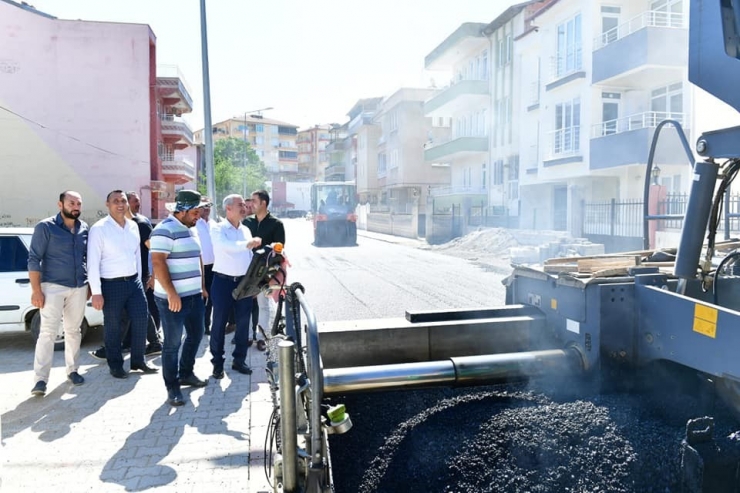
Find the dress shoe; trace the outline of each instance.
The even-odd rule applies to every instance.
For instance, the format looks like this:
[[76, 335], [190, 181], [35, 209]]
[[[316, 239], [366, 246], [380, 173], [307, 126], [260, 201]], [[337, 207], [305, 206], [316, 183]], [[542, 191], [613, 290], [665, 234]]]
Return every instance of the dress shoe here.
[[46, 383], [45, 381], [38, 381], [33, 388], [31, 392], [33, 396], [44, 396], [46, 392], [47, 388]]
[[227, 324], [226, 328], [225, 329], [225, 334], [230, 334], [236, 331], [236, 324]]
[[122, 368], [111, 368], [110, 370], [110, 374], [115, 378], [120, 379], [124, 379], [128, 377], [128, 373]]
[[76, 386], [80, 386], [80, 385], [84, 384], [84, 378], [77, 372], [71, 372], [68, 376], [68, 380], [71, 382]]
[[183, 406], [185, 403], [183, 395], [179, 389], [172, 389], [168, 391], [168, 403], [172, 406], [176, 407], [179, 406]]
[[233, 363], [232, 365], [232, 369], [242, 374], [248, 375], [252, 375], [252, 370], [246, 364], [242, 363]]
[[145, 374], [153, 374], [158, 372], [159, 370], [158, 368], [151, 366], [149, 366], [145, 363], [142, 363], [138, 364], [131, 364], [131, 371], [140, 371]]
[[213, 378], [219, 380], [223, 378], [224, 377], [224, 373], [223, 368], [218, 367], [214, 367], [214, 369], [212, 375]]
[[267, 345], [265, 341], [263, 340], [258, 340], [257, 343], [257, 349], [260, 351], [265, 351], [267, 347]]
[[208, 381], [206, 380], [202, 380], [198, 378], [193, 374], [192, 374], [184, 378], [179, 379], [181, 386], [204, 387], [207, 385]]

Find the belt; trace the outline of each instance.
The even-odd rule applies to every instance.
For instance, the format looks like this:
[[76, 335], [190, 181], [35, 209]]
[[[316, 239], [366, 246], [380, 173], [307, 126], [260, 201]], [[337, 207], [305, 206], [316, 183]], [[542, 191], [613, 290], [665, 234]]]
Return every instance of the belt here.
[[242, 278], [246, 277], [244, 275], [238, 276], [231, 276], [227, 275], [217, 272], [213, 272], [214, 276], [229, 280], [233, 282], [239, 282]]
[[138, 274], [134, 274], [130, 276], [119, 277], [113, 278], [101, 278], [101, 281], [112, 282], [129, 281], [134, 280], [138, 278]]

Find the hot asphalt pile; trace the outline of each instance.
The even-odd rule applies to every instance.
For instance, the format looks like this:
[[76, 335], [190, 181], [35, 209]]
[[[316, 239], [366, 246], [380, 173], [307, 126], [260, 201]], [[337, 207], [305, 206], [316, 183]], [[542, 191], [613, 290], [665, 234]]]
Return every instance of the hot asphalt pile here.
[[[330, 437], [336, 492], [384, 493], [403, 492], [647, 492], [679, 492], [680, 443], [685, 434], [686, 421], [707, 411], [700, 395], [617, 393], [575, 397], [571, 395], [552, 396], [520, 385], [463, 389], [435, 389], [412, 392], [389, 392], [344, 396], [331, 400], [346, 403], [355, 427], [346, 434]], [[717, 421], [715, 437], [726, 436], [738, 425], [722, 405], [714, 403], [710, 411]]]

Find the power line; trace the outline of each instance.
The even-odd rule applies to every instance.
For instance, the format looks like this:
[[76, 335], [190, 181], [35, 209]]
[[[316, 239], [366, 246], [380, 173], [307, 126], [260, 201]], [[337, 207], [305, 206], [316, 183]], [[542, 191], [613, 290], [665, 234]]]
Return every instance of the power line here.
[[0, 105], [0, 109], [17, 117], [46, 130], [53, 132], [61, 136], [80, 143], [98, 151], [114, 156], [126, 159], [134, 162], [151, 165], [151, 161], [146, 161], [136, 158], [118, 153], [101, 147], [58, 130], [53, 129], [43, 124], [16, 112], [10, 109]]

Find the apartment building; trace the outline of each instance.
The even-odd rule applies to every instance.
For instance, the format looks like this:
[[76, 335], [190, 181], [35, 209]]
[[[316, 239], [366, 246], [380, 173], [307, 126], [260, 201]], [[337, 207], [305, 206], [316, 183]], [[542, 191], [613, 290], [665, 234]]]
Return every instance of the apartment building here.
[[450, 183], [446, 186], [438, 186], [430, 189], [435, 209], [444, 210], [458, 204], [468, 211], [471, 206], [487, 206], [488, 202], [490, 147], [489, 136], [491, 111], [491, 93], [489, 80], [491, 53], [490, 42], [483, 30], [488, 26], [483, 23], [464, 23], [425, 57], [425, 69], [440, 72], [443, 77], [449, 77], [448, 83], [425, 102], [424, 115], [432, 119], [433, 127], [451, 127], [451, 132], [432, 136], [428, 141], [424, 153], [425, 162], [431, 167], [450, 167]]
[[[381, 97], [359, 99], [346, 115], [350, 118], [345, 124], [335, 126], [330, 130], [331, 138], [327, 150], [330, 162], [325, 171], [325, 180], [330, 181], [356, 181], [358, 188], [358, 193], [361, 198], [369, 196], [375, 189], [370, 189], [367, 175], [358, 178], [358, 169], [375, 169], [377, 165], [377, 156], [375, 149], [380, 129], [372, 122], [382, 98]], [[362, 149], [358, 145], [362, 143]]]
[[330, 133], [331, 125], [314, 125], [316, 126], [298, 132], [297, 136], [299, 181], [319, 181], [323, 180], [324, 170], [329, 164], [328, 154], [325, 150], [331, 139]]
[[8, 0], [0, 0], [0, 159], [3, 165], [0, 169], [2, 226], [32, 226], [40, 219], [56, 213], [57, 194], [68, 189], [80, 191], [84, 201], [83, 218], [91, 223], [108, 214], [104, 199], [112, 189], [135, 190], [142, 196], [142, 212], [155, 218], [163, 217], [164, 203], [172, 200], [175, 187], [188, 185], [194, 177], [194, 167], [184, 159], [174, 155], [192, 143], [192, 133], [180, 117], [192, 110], [193, 102], [183, 76], [171, 66], [157, 70], [156, 37], [148, 25], [58, 19], [28, 5]]
[[324, 181], [346, 181], [346, 172], [355, 153], [355, 141], [354, 137], [348, 134], [348, 123], [341, 125], [332, 125], [330, 132], [330, 140], [325, 149], [327, 153], [329, 161], [328, 165], [319, 176]]
[[[249, 143], [266, 166], [267, 174], [267, 180], [272, 182], [305, 180], [309, 178], [305, 173], [299, 170], [297, 140], [298, 126], [289, 123], [267, 118], [259, 114], [246, 115], [236, 117], [213, 124], [212, 129], [214, 142], [226, 138], [233, 138], [242, 139]], [[203, 128], [195, 133], [195, 140], [198, 144], [203, 143]]]
[[[371, 168], [373, 160], [368, 159], [368, 168], [358, 165], [358, 191], [361, 183], [369, 193], [364, 199], [372, 203], [386, 205], [392, 212], [410, 213], [414, 205], [418, 206], [419, 213], [424, 213], [431, 189], [450, 185], [450, 165], [432, 165], [425, 163], [424, 148], [430, 142], [448, 140], [450, 131], [449, 126], [433, 126], [433, 118], [425, 116], [424, 103], [435, 93], [435, 89], [401, 88], [391, 95], [383, 99], [374, 118], [379, 137], [374, 144], [370, 143], [369, 154], [376, 153], [376, 168]], [[368, 144], [358, 139], [358, 154]]]
[[[577, 234], [586, 220], [580, 207], [583, 202], [642, 198], [648, 152], [657, 125], [665, 119], [674, 119], [681, 123], [690, 145], [704, 131], [738, 124], [737, 114], [727, 106], [688, 82], [688, 0], [626, 0], [610, 2], [593, 2], [585, 0], [555, 0], [529, 17], [533, 27], [515, 40], [515, 54], [525, 67], [520, 86], [526, 92], [518, 109], [522, 116], [520, 199], [521, 203], [520, 226], [529, 228], [569, 230]], [[691, 173], [691, 160], [685, 153], [674, 127], [663, 127], [655, 159], [660, 169], [660, 182], [672, 192], [688, 192]]]

